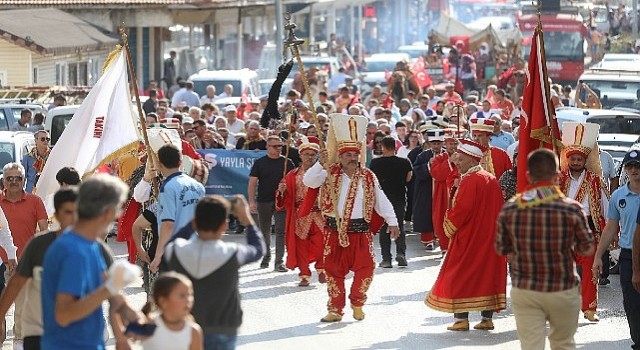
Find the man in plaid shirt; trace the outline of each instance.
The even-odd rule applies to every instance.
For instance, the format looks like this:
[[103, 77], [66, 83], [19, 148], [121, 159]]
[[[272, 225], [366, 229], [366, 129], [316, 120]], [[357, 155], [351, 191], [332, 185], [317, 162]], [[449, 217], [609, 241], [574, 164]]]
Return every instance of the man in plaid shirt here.
[[577, 317], [581, 309], [580, 278], [577, 274], [574, 253], [584, 256], [594, 254], [594, 237], [588, 225], [586, 215], [580, 203], [565, 196], [555, 183], [559, 175], [558, 166], [558, 159], [552, 151], [545, 149], [540, 149], [531, 153], [528, 158], [528, 177], [531, 185], [504, 205], [498, 219], [495, 246], [497, 252], [502, 255], [507, 255], [511, 264], [511, 277], [512, 281], [511, 298], [519, 337], [522, 349], [544, 349], [546, 320], [550, 325], [549, 340], [552, 349], [575, 349], [574, 335], [577, 329]]

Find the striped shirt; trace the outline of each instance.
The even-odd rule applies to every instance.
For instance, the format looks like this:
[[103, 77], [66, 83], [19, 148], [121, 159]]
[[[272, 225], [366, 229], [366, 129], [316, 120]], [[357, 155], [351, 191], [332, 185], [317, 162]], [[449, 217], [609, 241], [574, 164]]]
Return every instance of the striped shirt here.
[[498, 218], [497, 232], [495, 238], [495, 247], [498, 254], [508, 255], [511, 266], [512, 285], [517, 288], [541, 292], [555, 292], [569, 289], [578, 285], [580, 280], [574, 262], [574, 251], [577, 245], [581, 251], [587, 250], [594, 241], [594, 237], [588, 225], [586, 214], [579, 203], [564, 196], [556, 186], [544, 186], [532, 188], [506, 202]]

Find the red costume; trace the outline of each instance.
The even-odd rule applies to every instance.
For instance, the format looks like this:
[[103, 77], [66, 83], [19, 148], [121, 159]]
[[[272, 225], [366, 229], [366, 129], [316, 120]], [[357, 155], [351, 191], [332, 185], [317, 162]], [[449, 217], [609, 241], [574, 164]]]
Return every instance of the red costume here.
[[285, 242], [287, 251], [286, 268], [291, 269], [299, 268], [299, 275], [301, 279], [309, 280], [312, 275], [308, 265], [315, 261], [315, 268], [319, 275], [324, 272], [323, 254], [324, 244], [323, 236], [324, 220], [315, 200], [309, 209], [305, 207], [309, 201], [305, 201], [308, 192], [313, 197], [317, 197], [317, 189], [310, 189], [302, 183], [305, 172], [299, 167], [288, 172], [283, 180], [287, 187], [283, 195], [276, 191], [276, 210], [286, 209]]
[[[581, 203], [587, 198], [589, 205], [589, 211], [587, 215], [594, 231], [595, 245], [599, 245], [599, 240], [605, 225], [605, 219], [603, 215], [602, 200], [603, 189], [601, 179], [599, 176], [590, 171], [585, 170], [584, 177], [576, 194], [573, 199]], [[598, 298], [598, 277], [593, 275], [592, 268], [595, 255], [594, 251], [590, 256], [574, 255], [576, 265], [581, 267], [582, 271], [581, 280], [582, 311], [596, 311]], [[570, 170], [562, 170], [561, 182], [560, 186], [565, 195], [569, 197], [569, 192], [571, 181]]]
[[[585, 209], [595, 240], [596, 247], [605, 225], [604, 210], [603, 206], [607, 206], [608, 195], [605, 191], [602, 180], [598, 174], [601, 173], [601, 168], [598, 151], [592, 149], [597, 146], [599, 128], [598, 124], [588, 123], [565, 122], [562, 126], [562, 141], [565, 146], [561, 164], [561, 174], [560, 187], [566, 196], [573, 199], [582, 204]], [[588, 256], [574, 255], [576, 264], [581, 267], [581, 289], [582, 303], [581, 308], [586, 318], [593, 322], [599, 320], [596, 313], [598, 298], [598, 276], [592, 273], [595, 252]], [[573, 156], [579, 156], [584, 158], [584, 167], [577, 179], [573, 177], [570, 170], [571, 164], [576, 165], [579, 158]]]
[[[325, 225], [326, 235], [326, 241], [324, 250], [325, 266], [329, 298], [328, 311], [341, 315], [346, 302], [344, 280], [349, 271], [355, 271], [349, 297], [352, 307], [362, 307], [366, 300], [366, 293], [372, 281], [375, 267], [375, 258], [373, 250], [373, 235], [379, 230], [383, 223], [382, 218], [375, 212], [374, 208], [376, 197], [375, 191], [380, 189], [374, 174], [369, 169], [363, 168], [353, 175], [344, 207], [344, 214], [340, 217], [351, 218], [358, 186], [363, 188], [363, 220], [369, 224], [369, 230], [365, 233], [354, 232], [348, 230], [351, 220], [342, 220], [342, 225], [338, 225], [336, 230]], [[343, 173], [340, 164], [334, 164], [328, 169], [329, 175], [321, 188], [322, 210], [326, 215], [335, 215], [337, 204], [333, 197], [338, 198], [340, 192]]]
[[510, 159], [508, 155], [505, 151], [498, 147], [490, 146], [489, 150], [485, 151], [484, 156], [481, 161], [481, 165], [483, 169], [495, 176], [498, 180], [503, 173], [512, 168], [512, 164]]
[[453, 200], [453, 206], [446, 213], [444, 224], [444, 232], [450, 239], [449, 249], [435, 283], [425, 300], [426, 305], [436, 310], [453, 313], [490, 310], [501, 310], [506, 308], [506, 290], [507, 270], [506, 258], [498, 255], [495, 250], [493, 237], [495, 233], [497, 217], [503, 204], [501, 189], [495, 177], [479, 166], [475, 166], [462, 176], [456, 193]]
[[450, 162], [448, 153], [444, 152], [433, 158], [430, 167], [430, 172], [433, 179], [433, 193], [432, 216], [434, 231], [440, 243], [440, 250], [445, 251], [448, 249], [449, 239], [444, 232], [443, 225], [445, 213], [449, 206], [450, 192], [454, 185], [455, 180], [460, 177], [456, 166]]

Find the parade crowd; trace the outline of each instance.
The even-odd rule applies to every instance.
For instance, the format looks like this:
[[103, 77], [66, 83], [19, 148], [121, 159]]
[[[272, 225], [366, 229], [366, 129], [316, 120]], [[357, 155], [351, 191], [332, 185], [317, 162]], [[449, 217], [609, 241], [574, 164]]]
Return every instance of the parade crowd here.
[[[565, 122], [562, 126], [562, 157], [549, 150], [536, 150], [518, 165], [518, 133], [524, 78], [523, 65], [516, 63], [502, 87], [492, 85], [482, 94], [467, 78], [440, 86], [425, 86], [424, 93], [376, 86], [364, 97], [343, 70], [323, 85], [308, 71], [307, 82], [286, 91], [284, 102], [278, 102], [279, 90], [258, 98], [243, 98], [238, 105], [217, 106], [219, 98], [242, 95], [228, 84], [220, 94], [212, 85], [202, 97], [193, 91], [193, 82], [181, 80], [165, 92], [154, 81], [143, 93], [149, 97], [143, 104], [151, 146], [140, 153], [141, 162], [125, 182], [104, 173], [85, 178], [71, 167], [58, 170], [56, 178], [61, 187], [49, 204], [33, 193], [51, 150], [48, 131], [35, 131], [36, 146], [21, 162], [4, 166], [0, 202], [0, 243], [7, 284], [0, 298], [0, 312], [4, 317], [14, 303], [14, 349], [104, 349], [105, 320], [101, 305], [109, 300], [109, 320], [119, 349], [128, 349], [133, 340], [140, 340], [144, 349], [234, 349], [243, 316], [239, 286], [239, 268], [260, 260], [260, 268], [283, 272], [297, 269], [301, 289], [317, 282], [327, 286], [327, 313], [320, 322], [341, 322], [348, 302], [354, 319], [364, 321], [367, 293], [372, 286], [375, 268], [410, 267], [406, 236], [416, 232], [426, 251], [440, 251], [443, 262], [436, 282], [425, 295], [426, 306], [454, 315], [449, 331], [469, 331], [469, 312], [482, 313], [474, 330], [494, 330], [493, 314], [507, 308], [507, 272], [511, 273], [511, 301], [522, 349], [544, 349], [546, 321], [550, 323], [549, 341], [553, 349], [574, 349], [579, 315], [598, 323], [598, 288], [609, 283], [609, 250], [621, 248], [618, 261], [624, 306], [634, 347], [640, 347], [640, 235], [637, 231], [640, 208], [640, 150], [630, 150], [616, 170], [611, 156], [597, 148], [598, 127], [594, 124]], [[253, 162], [248, 183], [248, 198], [205, 195], [208, 166], [197, 151], [202, 149], [264, 150], [267, 154]], [[142, 311], [132, 309], [120, 291], [142, 273], [138, 265], [143, 267], [149, 302]], [[598, 107], [597, 95], [588, 90], [587, 101], [580, 101], [572, 87], [552, 85], [552, 104]], [[103, 240], [117, 219], [118, 238], [128, 245], [129, 262], [114, 260]], [[517, 193], [518, 166], [526, 166], [529, 186]], [[225, 243], [224, 233], [246, 234], [246, 244]], [[291, 61], [280, 67], [277, 86], [292, 69]], [[373, 239], [379, 239], [381, 261], [376, 261]], [[13, 128], [30, 128], [32, 123], [26, 117]], [[347, 293], [344, 278], [352, 271], [354, 279]], [[55, 218], [47, 218], [46, 205], [54, 206]], [[272, 260], [272, 236], [276, 252]]]

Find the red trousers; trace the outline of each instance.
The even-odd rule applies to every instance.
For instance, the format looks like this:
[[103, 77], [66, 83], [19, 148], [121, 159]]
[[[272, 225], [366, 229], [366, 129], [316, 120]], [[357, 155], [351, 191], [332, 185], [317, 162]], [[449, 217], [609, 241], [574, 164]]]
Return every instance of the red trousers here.
[[339, 245], [337, 232], [333, 230], [327, 229], [324, 254], [325, 260], [325, 271], [327, 279], [327, 288], [329, 297], [328, 306], [328, 311], [342, 315], [346, 300], [345, 293], [345, 277], [350, 271], [354, 271], [354, 276], [349, 297], [352, 306], [360, 307], [363, 306], [367, 298], [366, 294], [372, 281], [375, 267], [375, 263], [372, 238], [374, 234], [368, 233], [348, 233], [349, 246], [343, 248]]
[[425, 244], [434, 243], [435, 237], [433, 232], [422, 232], [421, 231], [420, 236], [421, 243]]
[[593, 276], [592, 267], [594, 260], [594, 253], [590, 256], [581, 256], [576, 254], [575, 259], [576, 265], [581, 267], [582, 272], [581, 279], [581, 292], [582, 302], [581, 311], [596, 311], [598, 298], [598, 280]]
[[297, 236], [295, 237], [296, 251], [296, 259], [299, 270], [299, 276], [302, 278], [311, 278], [311, 271], [309, 267], [310, 263], [315, 260], [315, 268], [318, 273], [322, 272], [324, 269], [324, 259], [323, 255], [324, 245], [324, 233], [316, 224], [312, 224], [307, 239], [301, 239]]

